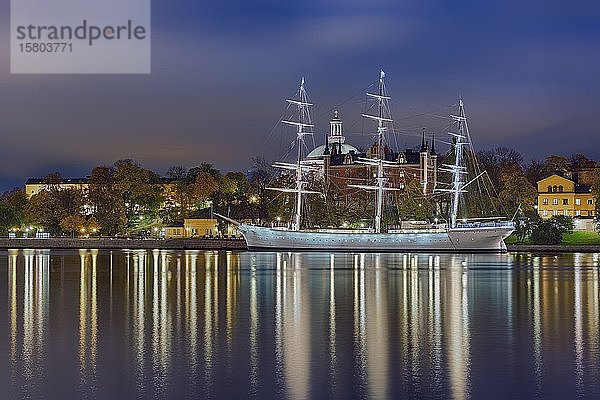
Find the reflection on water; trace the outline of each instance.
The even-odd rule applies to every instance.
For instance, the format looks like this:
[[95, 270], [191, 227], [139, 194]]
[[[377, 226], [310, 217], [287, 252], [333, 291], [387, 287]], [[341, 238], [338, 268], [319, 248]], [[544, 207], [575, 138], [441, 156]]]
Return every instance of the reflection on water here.
[[395, 398], [399, 397], [468, 398], [494, 397], [565, 398], [600, 396], [599, 254], [535, 255], [467, 255], [185, 252], [159, 250], [113, 251], [83, 250], [78, 251], [10, 250], [2, 254], [0, 289], [6, 305], [7, 346], [0, 348], [0, 359], [6, 360], [8, 372], [0, 384], [10, 397], [149, 398]]

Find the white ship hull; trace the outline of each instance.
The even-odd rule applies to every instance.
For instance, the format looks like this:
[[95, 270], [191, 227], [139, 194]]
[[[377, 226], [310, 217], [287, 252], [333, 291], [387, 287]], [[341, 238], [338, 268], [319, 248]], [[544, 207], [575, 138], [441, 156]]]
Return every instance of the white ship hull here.
[[471, 227], [462, 227], [449, 229], [409, 230], [393, 233], [352, 232], [341, 230], [313, 231], [298, 231], [241, 224], [237, 227], [243, 235], [249, 249], [268, 249], [322, 251], [336, 250], [344, 251], [379, 252], [430, 251], [448, 252], [459, 251], [475, 251], [503, 252], [507, 249], [504, 241], [514, 230], [512, 224], [498, 224], [493, 226]]

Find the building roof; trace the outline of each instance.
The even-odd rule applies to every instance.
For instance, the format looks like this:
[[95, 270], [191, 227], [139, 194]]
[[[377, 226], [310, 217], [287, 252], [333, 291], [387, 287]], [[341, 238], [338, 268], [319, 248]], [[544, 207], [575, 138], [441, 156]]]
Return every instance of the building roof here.
[[183, 228], [184, 226], [184, 225], [183, 221], [179, 222], [174, 222], [169, 224], [164, 227], [166, 228]]
[[[313, 158], [322, 157], [324, 154], [326, 146], [324, 145], [320, 145], [310, 152], [307, 156], [307, 158]], [[341, 146], [341, 154], [347, 154], [351, 152], [352, 151], [356, 153], [360, 153], [358, 149], [352, 145], [346, 143], [342, 143]]]
[[587, 185], [576, 185], [575, 188], [575, 193], [591, 193], [592, 191], [592, 187]]
[[[59, 182], [59, 184], [87, 184], [89, 180], [88, 177], [83, 178], [82, 177], [78, 178], [61, 178]], [[26, 182], [25, 184], [28, 185], [40, 184], [44, 184], [47, 182], [44, 182], [45, 178], [29, 178]]]

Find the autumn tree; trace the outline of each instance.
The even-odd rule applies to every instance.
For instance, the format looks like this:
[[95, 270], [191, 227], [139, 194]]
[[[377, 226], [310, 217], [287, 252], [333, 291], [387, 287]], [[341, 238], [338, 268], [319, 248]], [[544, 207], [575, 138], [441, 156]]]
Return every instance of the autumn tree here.
[[248, 193], [250, 185], [246, 175], [240, 172], [229, 172], [219, 180], [219, 191], [222, 209], [221, 211], [234, 218], [241, 218], [248, 217], [249, 211]]
[[115, 181], [114, 187], [120, 194], [125, 210], [125, 214], [127, 218], [127, 226], [131, 227], [135, 217], [144, 214], [155, 216], [164, 199], [159, 176], [152, 171], [141, 167], [133, 160], [128, 159], [117, 161], [114, 166], [115, 171], [114, 175]]
[[191, 197], [198, 208], [206, 208], [206, 202], [210, 201], [212, 196], [219, 191], [219, 185], [217, 179], [212, 175], [208, 172], [200, 172], [197, 176], [193, 185], [191, 189]]
[[112, 167], [101, 166], [93, 168], [89, 181], [89, 189], [87, 198], [92, 211], [92, 215], [95, 219], [99, 227], [98, 229], [107, 234], [115, 234], [121, 232], [124, 228], [127, 221], [125, 213], [125, 205], [120, 193], [116, 188], [115, 170]]
[[24, 191], [17, 189], [3, 193], [0, 197], [0, 233], [6, 234], [10, 228], [19, 227], [24, 223], [24, 212], [27, 201], [27, 197]]
[[72, 215], [68, 215], [63, 218], [60, 222], [60, 228], [64, 231], [70, 233], [73, 238], [76, 233], [80, 232], [84, 227], [85, 219], [82, 215], [78, 214], [74, 214]]
[[90, 234], [95, 234], [99, 232], [102, 228], [100, 224], [97, 219], [93, 216], [90, 216], [85, 222], [85, 227], [86, 231], [92, 233]]
[[501, 178], [503, 175], [520, 173], [522, 171], [521, 164], [523, 161], [522, 155], [518, 152], [516, 150], [505, 147], [498, 147], [497, 149], [481, 151], [477, 153], [477, 159], [481, 167], [481, 169], [486, 170], [492, 184], [497, 190], [501, 190], [502, 183]]
[[502, 203], [509, 213], [515, 213], [520, 206], [525, 213], [533, 210], [537, 197], [537, 190], [529, 181], [523, 173], [517, 173], [515, 174], [505, 174], [501, 176], [502, 188], [499, 194]]
[[561, 173], [570, 169], [571, 161], [565, 157], [556, 155], [552, 155], [547, 157], [546, 158], [544, 164], [544, 172], [545, 176], [549, 176], [557, 172]]
[[271, 165], [264, 157], [255, 157], [252, 161], [252, 165], [250, 171], [250, 178], [249, 180], [251, 193], [257, 196], [258, 202], [258, 216], [260, 221], [268, 220], [268, 206], [270, 198], [270, 195], [267, 191], [267, 186], [271, 183], [275, 176], [274, 168]]
[[546, 172], [544, 167], [544, 163], [538, 160], [532, 160], [526, 164], [523, 171], [530, 184], [535, 187], [537, 187], [537, 182], [547, 177]]
[[404, 193], [399, 197], [398, 204], [398, 214], [401, 220], [420, 220], [418, 221], [426, 220], [432, 217], [434, 212], [434, 205], [423, 193], [423, 189], [418, 179], [411, 179], [407, 184]]
[[74, 189], [54, 189], [50, 190], [43, 190], [31, 197], [25, 208], [25, 218], [28, 223], [42, 227], [48, 232], [55, 234], [59, 234], [62, 230], [60, 224], [62, 220], [68, 216], [75, 215], [81, 213], [83, 202], [83, 197], [81, 191]]
[[594, 181], [592, 186], [592, 190], [594, 194], [595, 199], [594, 199], [596, 219], [598, 220], [600, 213], [599, 215], [600, 209], [600, 168], [596, 168], [594, 172]]

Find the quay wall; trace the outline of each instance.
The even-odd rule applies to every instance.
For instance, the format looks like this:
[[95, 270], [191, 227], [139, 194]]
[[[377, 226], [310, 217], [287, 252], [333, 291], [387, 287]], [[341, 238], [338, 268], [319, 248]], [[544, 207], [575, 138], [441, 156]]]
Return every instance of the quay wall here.
[[94, 238], [85, 239], [73, 238], [58, 238], [38, 239], [34, 238], [20, 239], [16, 239], [0, 238], [0, 249], [149, 249], [194, 250], [246, 250], [247, 246], [243, 239], [148, 239]]
[[[244, 239], [143, 239], [99, 238], [82, 239], [78, 238], [58, 238], [38, 239], [34, 238], [16, 239], [0, 238], [0, 249], [142, 249], [193, 250], [217, 250], [246, 251], [247, 247]], [[600, 245], [535, 245], [509, 244], [506, 249], [510, 252], [571, 253], [600, 253]]]
[[507, 245], [507, 250], [510, 252], [554, 253], [595, 253], [600, 252], [600, 245], [532, 245], [512, 244]]

